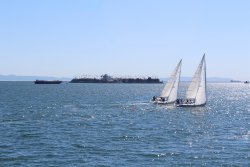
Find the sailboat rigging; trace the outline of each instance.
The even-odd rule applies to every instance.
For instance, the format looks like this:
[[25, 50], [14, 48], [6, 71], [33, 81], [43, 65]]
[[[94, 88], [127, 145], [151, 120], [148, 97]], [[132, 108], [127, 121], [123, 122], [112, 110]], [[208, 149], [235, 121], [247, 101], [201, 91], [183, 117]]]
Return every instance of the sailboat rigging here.
[[161, 97], [156, 97], [154, 96], [152, 100], [154, 104], [168, 104], [175, 103], [177, 99], [178, 92], [180, 79], [181, 71], [182, 60], [179, 61], [181, 62], [179, 62], [174, 70], [171, 75], [160, 96]]
[[203, 106], [206, 104], [207, 98], [207, 92], [206, 73], [206, 67], [205, 54], [204, 54], [200, 63], [193, 77], [188, 89], [186, 93], [186, 98], [184, 99], [177, 99], [175, 103], [177, 107], [186, 107], [199, 106]]

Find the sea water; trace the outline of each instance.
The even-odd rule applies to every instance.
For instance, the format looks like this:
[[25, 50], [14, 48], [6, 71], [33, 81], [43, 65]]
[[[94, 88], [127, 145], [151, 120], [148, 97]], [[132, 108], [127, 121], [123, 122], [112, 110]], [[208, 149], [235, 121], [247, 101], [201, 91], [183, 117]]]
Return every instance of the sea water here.
[[[172, 106], [163, 106], [155, 105], [149, 102], [153, 95], [159, 95], [164, 85], [160, 84], [77, 84], [63, 83], [59, 85], [36, 85], [32, 82], [0, 82], [0, 166], [130, 166], [250, 166], [250, 85], [239, 83], [208, 83], [208, 101], [206, 107], [184, 108], [176, 108]], [[181, 83], [180, 96], [184, 96], [188, 83]]]

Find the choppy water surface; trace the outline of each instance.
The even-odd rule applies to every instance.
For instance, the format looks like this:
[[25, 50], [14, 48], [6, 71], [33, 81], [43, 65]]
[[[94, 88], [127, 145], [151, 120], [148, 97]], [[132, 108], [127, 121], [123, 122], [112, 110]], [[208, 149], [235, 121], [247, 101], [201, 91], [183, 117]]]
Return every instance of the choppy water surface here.
[[[159, 94], [164, 85], [160, 84], [71, 84], [65, 83], [58, 85], [35, 85], [31, 82], [0, 82], [0, 166], [222, 166], [250, 166], [250, 85], [244, 84], [236, 84], [208, 83], [208, 102], [205, 107], [189, 108], [175, 108], [171, 106], [157, 106], [149, 103], [149, 99], [154, 95]], [[187, 83], [182, 83], [181, 94], [187, 88]]]

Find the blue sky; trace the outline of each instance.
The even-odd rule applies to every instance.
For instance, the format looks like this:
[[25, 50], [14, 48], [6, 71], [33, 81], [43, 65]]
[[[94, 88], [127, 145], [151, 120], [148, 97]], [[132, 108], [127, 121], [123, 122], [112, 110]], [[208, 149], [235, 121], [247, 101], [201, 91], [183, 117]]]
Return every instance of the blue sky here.
[[120, 75], [145, 76], [152, 75], [160, 77], [167, 77], [172, 71], [180, 59], [183, 59], [182, 76], [192, 76], [203, 54], [206, 53], [207, 65], [207, 73], [209, 77], [230, 77], [236, 79], [249, 80], [250, 52], [250, 1], [246, 0], [171, 0], [55, 0], [0, 0], [0, 74], [32, 75], [70, 77], [83, 74], [98, 75], [105, 73], [113, 75]]

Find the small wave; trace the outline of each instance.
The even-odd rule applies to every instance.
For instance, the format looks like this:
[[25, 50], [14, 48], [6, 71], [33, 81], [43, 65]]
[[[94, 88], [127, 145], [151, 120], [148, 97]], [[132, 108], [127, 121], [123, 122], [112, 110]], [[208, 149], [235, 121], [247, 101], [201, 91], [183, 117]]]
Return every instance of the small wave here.
[[80, 148], [85, 148], [87, 146], [80, 144], [72, 144], [73, 147]]
[[11, 148], [11, 145], [0, 145], [0, 148], [4, 149], [7, 148]]
[[143, 140], [143, 137], [137, 136], [130, 136], [124, 135], [126, 136], [114, 137], [113, 136], [113, 140], [122, 141], [120, 140], [125, 141], [139, 141]]
[[17, 161], [21, 161], [28, 160], [32, 158], [33, 158], [33, 156], [29, 156], [19, 155], [21, 156], [11, 157], [0, 157], [0, 165], [2, 161], [4, 164], [4, 162], [8, 162], [13, 161], [11, 162]]
[[23, 133], [25, 134], [21, 134], [20, 137], [21, 138], [38, 138], [41, 136], [39, 134], [29, 133]]
[[68, 105], [64, 105], [64, 109], [74, 112], [76, 112], [80, 110], [81, 109], [76, 106], [77, 105], [72, 105], [70, 104]]
[[92, 115], [85, 115], [80, 117], [83, 119], [90, 120], [94, 119], [96, 118]]
[[236, 135], [232, 138], [230, 139], [239, 140], [249, 140], [250, 138], [250, 131], [246, 131], [241, 133], [237, 135]]
[[247, 133], [242, 135], [242, 137], [243, 139], [248, 140], [250, 139], [250, 131], [247, 131]]
[[167, 157], [171, 157], [178, 156], [181, 154], [174, 152], [170, 152], [166, 153], [146, 153], [142, 154], [144, 157], [157, 159]]

